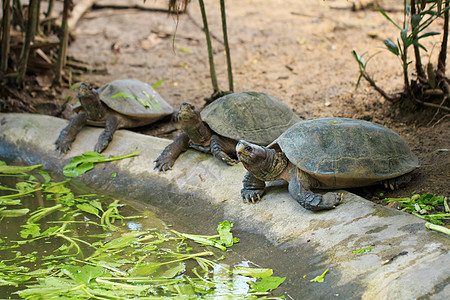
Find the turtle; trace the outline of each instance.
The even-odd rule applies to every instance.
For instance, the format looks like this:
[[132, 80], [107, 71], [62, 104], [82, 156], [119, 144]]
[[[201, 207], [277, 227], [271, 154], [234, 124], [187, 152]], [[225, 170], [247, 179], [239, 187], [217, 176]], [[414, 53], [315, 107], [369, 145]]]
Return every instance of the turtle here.
[[201, 112], [188, 102], [182, 103], [177, 117], [183, 131], [172, 143], [167, 146], [155, 161], [155, 170], [165, 171], [171, 168], [179, 155], [190, 147], [200, 151], [210, 153], [214, 156], [228, 165], [233, 165], [238, 163], [235, 152], [235, 147], [239, 139], [245, 139], [259, 145], [267, 145], [277, 138], [281, 133], [301, 119], [285, 104], [272, 96], [262, 92], [247, 91], [245, 92], [238, 92], [226, 95], [216, 100], [204, 108]]
[[322, 195], [311, 191], [311, 189], [334, 189], [367, 186], [379, 183], [383, 183], [393, 188], [410, 181], [410, 172], [419, 167], [418, 160], [407, 144], [398, 134], [384, 126], [367, 121], [355, 119], [333, 117], [335, 118], [323, 118], [301, 121], [289, 128], [267, 147], [256, 145], [244, 140], [239, 141], [236, 147], [237, 157], [248, 171], [244, 177], [241, 195], [245, 203], [255, 203], [260, 200], [264, 193], [265, 181], [283, 180], [288, 182], [288, 190], [291, 196], [303, 207], [313, 211], [331, 209], [335, 208], [342, 200], [342, 194], [331, 192]]
[[79, 102], [73, 106], [73, 110], [77, 112], [68, 125], [61, 132], [55, 143], [56, 149], [63, 153], [68, 151], [80, 130], [87, 124], [95, 126], [105, 127], [105, 129], [101, 134], [93, 151], [100, 152], [106, 149], [109, 143], [112, 139], [115, 131], [119, 128], [131, 128], [138, 127], [150, 124], [174, 113], [174, 109], [164, 100], [154, 88], [141, 81], [133, 79], [122, 79], [113, 81], [102, 86], [98, 89], [93, 89], [90, 85], [83, 83], [80, 85], [78, 95]]

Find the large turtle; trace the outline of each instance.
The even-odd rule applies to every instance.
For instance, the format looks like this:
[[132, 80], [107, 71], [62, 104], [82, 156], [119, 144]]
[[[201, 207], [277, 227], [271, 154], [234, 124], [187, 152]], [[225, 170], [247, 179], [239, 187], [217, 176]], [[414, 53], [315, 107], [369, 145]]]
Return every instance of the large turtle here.
[[258, 146], [242, 140], [237, 144], [236, 149], [238, 158], [248, 171], [244, 178], [241, 192], [244, 202], [254, 203], [260, 199], [264, 192], [265, 181], [282, 180], [289, 182], [288, 189], [291, 196], [307, 209], [313, 210], [332, 209], [341, 202], [341, 195], [329, 192], [324, 195], [314, 193], [309, 189], [333, 189], [366, 186], [378, 183], [387, 183], [391, 188], [410, 180], [409, 172], [419, 167], [417, 159], [403, 139], [393, 131], [383, 126], [366, 121], [346, 118], [323, 118], [298, 122], [267, 147]]
[[78, 96], [80, 103], [75, 105], [73, 109], [78, 112], [70, 122], [68, 126], [63, 129], [55, 143], [56, 149], [63, 153], [67, 152], [81, 129], [87, 124], [97, 126], [105, 127], [95, 146], [94, 151], [101, 152], [106, 148], [113, 137], [115, 131], [119, 128], [132, 128], [147, 125], [173, 113], [174, 109], [159, 95], [157, 91], [150, 86], [138, 80], [130, 79], [112, 81], [96, 90], [84, 83], [80, 85]]
[[181, 104], [178, 119], [184, 132], [176, 138], [174, 142], [168, 145], [156, 160], [155, 170], [165, 171], [171, 168], [179, 155], [190, 147], [203, 152], [210, 152], [219, 159], [229, 165], [237, 164], [235, 149], [238, 140], [245, 139], [260, 145], [267, 145], [274, 140], [283, 132], [298, 121], [299, 117], [286, 105], [272, 96], [264, 93], [247, 91], [229, 94], [216, 100], [200, 112], [187, 102]]

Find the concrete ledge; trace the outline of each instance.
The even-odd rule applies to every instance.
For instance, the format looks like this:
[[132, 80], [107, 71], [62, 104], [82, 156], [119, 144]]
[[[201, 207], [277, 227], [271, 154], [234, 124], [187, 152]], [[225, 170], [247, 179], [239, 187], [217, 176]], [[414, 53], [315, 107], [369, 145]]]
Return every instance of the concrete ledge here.
[[[143, 135], [120, 129], [103, 155], [115, 156], [128, 154], [138, 150], [142, 153], [137, 157], [98, 165], [79, 179], [92, 185], [104, 192], [117, 194], [149, 203], [168, 215], [179, 216], [179, 221], [192, 225], [193, 221], [203, 226], [215, 229], [217, 222], [226, 219], [235, 223], [235, 230], [257, 239], [264, 237], [261, 247], [255, 247], [252, 252], [253, 258], [277, 270], [273, 263], [279, 263], [281, 272], [276, 275], [289, 277], [284, 285], [289, 294], [297, 299], [321, 299], [326, 298], [361, 299], [411, 299], [415, 298], [450, 299], [450, 239], [443, 235], [426, 229], [422, 220], [411, 215], [377, 205], [350, 193], [345, 193], [344, 202], [334, 210], [316, 213], [305, 210], [289, 196], [285, 185], [274, 185], [259, 204], [250, 206], [242, 203], [240, 196], [241, 183], [245, 170], [240, 164], [232, 167], [226, 166], [210, 156], [191, 150], [181, 155], [174, 168], [166, 173], [159, 173], [153, 170], [154, 160], [170, 141]], [[62, 174], [62, 168], [72, 157], [93, 149], [101, 129], [88, 127], [79, 134], [71, 151], [64, 156], [54, 150], [54, 142], [68, 121], [47, 116], [23, 114], [0, 114], [0, 158], [14, 159], [27, 164], [43, 164], [45, 168]], [[308, 282], [312, 277], [320, 274], [327, 268], [331, 269], [322, 284]], [[353, 250], [369, 247], [374, 246], [370, 253], [354, 254]], [[384, 265], [380, 263], [393, 257], [397, 257], [391, 263]], [[118, 173], [117, 178], [110, 175], [114, 172]], [[403, 252], [408, 254], [396, 256]]]

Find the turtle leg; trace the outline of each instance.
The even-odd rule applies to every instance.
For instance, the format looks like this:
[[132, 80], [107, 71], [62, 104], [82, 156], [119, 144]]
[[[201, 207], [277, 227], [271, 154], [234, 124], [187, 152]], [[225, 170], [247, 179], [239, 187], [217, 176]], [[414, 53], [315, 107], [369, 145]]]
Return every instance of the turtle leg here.
[[58, 138], [55, 142], [56, 146], [56, 149], [62, 153], [66, 153], [70, 148], [77, 135], [85, 125], [87, 121], [87, 112], [81, 112], [74, 116], [74, 117], [70, 122], [61, 132]]
[[116, 116], [112, 115], [110, 115], [106, 120], [105, 128], [104, 130], [99, 137], [97, 143], [94, 148], [94, 151], [100, 153], [105, 150], [113, 138], [113, 136], [119, 125], [119, 121]]
[[309, 210], [315, 211], [332, 209], [336, 207], [342, 200], [342, 195], [337, 193], [329, 192], [324, 195], [314, 193], [306, 189], [304, 185], [297, 174], [297, 176], [293, 176], [289, 183], [288, 188], [289, 192], [294, 199], [298, 201], [300, 205]]
[[263, 195], [265, 191], [265, 182], [257, 178], [256, 176], [249, 172], [247, 172], [243, 180], [243, 189], [241, 189], [241, 195], [243, 199], [244, 203], [251, 204], [253, 204], [261, 200], [261, 198]]
[[411, 173], [407, 173], [398, 177], [393, 178], [382, 181], [382, 183], [385, 187], [386, 189], [390, 188], [392, 190], [398, 189], [400, 187], [408, 183], [412, 180], [412, 176]]
[[233, 165], [238, 163], [239, 161], [236, 159], [231, 158], [228, 153], [235, 153], [235, 149], [237, 142], [231, 139], [226, 138], [218, 136], [219, 135], [212, 135], [210, 140], [210, 144], [211, 152], [215, 157], [224, 162], [228, 165]]
[[175, 161], [181, 153], [186, 151], [189, 147], [189, 143], [190, 139], [186, 133], [181, 133], [172, 143], [167, 146], [154, 162], [156, 163], [154, 169], [161, 171], [165, 171], [172, 168]]

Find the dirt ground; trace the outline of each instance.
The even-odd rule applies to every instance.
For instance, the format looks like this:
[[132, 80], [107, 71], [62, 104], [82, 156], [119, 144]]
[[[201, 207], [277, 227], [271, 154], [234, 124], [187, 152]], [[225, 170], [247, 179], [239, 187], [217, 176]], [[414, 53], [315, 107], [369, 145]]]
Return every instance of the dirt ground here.
[[[355, 191], [369, 199], [376, 200], [381, 192], [390, 197], [408, 197], [413, 192], [449, 195], [450, 164], [450, 117], [434, 109], [424, 109], [419, 113], [411, 113], [394, 107], [386, 101], [363, 80], [357, 90], [358, 67], [351, 50], [370, 55], [380, 52], [368, 63], [368, 70], [379, 85], [389, 93], [399, 92], [402, 88], [401, 62], [384, 48], [382, 40], [389, 38], [396, 41], [399, 31], [377, 11], [369, 9], [352, 11], [352, 1], [242, 0], [226, 0], [228, 29], [233, 67], [235, 91], [253, 90], [269, 93], [287, 104], [304, 119], [334, 116], [360, 118], [388, 126], [405, 138], [420, 162], [421, 168], [414, 172], [415, 178], [405, 187], [396, 191], [388, 191], [380, 187], [362, 189]], [[206, 47], [198, 1], [192, 1], [186, 13], [179, 16], [178, 27], [175, 17], [152, 9], [166, 7], [165, 1], [147, 0], [145, 4], [140, 0], [128, 0], [132, 7], [139, 4], [139, 8], [124, 9], [113, 8], [115, 4], [125, 5], [127, 1], [101, 0], [82, 17], [74, 32], [75, 41], [70, 44], [69, 55], [91, 64], [94, 68], [93, 73], [86, 73], [77, 79], [99, 86], [115, 79], [134, 78], [153, 84], [165, 78], [157, 90], [175, 109], [186, 100], [201, 108], [204, 104], [204, 97], [208, 97], [212, 92]], [[206, 0], [209, 28], [214, 37], [213, 44], [220, 89], [228, 89], [220, 15], [219, 1]], [[438, 50], [432, 46], [441, 40], [439, 35], [423, 42], [429, 51], [423, 57], [424, 63], [436, 63]], [[402, 22], [402, 10], [401, 1], [380, 1], [395, 21]], [[141, 132], [172, 138], [180, 131], [161, 133], [157, 126], [140, 129]], [[62, 101], [67, 95], [76, 96], [76, 91], [65, 89], [59, 97]], [[71, 112], [65, 111], [64, 116], [69, 117]], [[443, 26], [439, 20], [435, 25]]]

